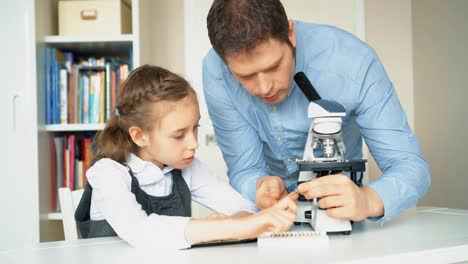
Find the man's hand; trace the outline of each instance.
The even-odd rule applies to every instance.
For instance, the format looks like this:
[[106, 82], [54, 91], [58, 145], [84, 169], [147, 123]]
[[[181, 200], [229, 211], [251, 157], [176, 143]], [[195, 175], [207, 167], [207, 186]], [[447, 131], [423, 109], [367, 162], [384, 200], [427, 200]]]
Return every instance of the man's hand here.
[[264, 176], [257, 181], [256, 188], [256, 206], [261, 209], [268, 208], [276, 204], [279, 200], [287, 195], [287, 192], [283, 181], [280, 177], [276, 176]]
[[349, 219], [355, 221], [359, 221], [368, 217], [379, 217], [383, 215], [384, 211], [383, 203], [377, 193], [368, 187], [359, 187], [346, 176], [342, 174], [335, 174], [321, 177], [311, 181], [303, 183], [298, 186], [298, 192], [308, 199], [311, 199], [319, 197], [320, 199], [318, 203], [319, 207], [326, 210], [327, 215], [334, 218], [343, 219]]

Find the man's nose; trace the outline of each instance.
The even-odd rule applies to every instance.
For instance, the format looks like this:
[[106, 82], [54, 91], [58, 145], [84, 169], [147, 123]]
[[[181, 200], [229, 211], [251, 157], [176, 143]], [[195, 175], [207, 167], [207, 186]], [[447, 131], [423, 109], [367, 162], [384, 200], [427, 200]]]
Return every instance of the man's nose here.
[[269, 93], [272, 89], [272, 83], [269, 77], [265, 74], [264, 73], [260, 73], [259, 75], [258, 73], [258, 84], [257, 88], [258, 94], [262, 96], [269, 95]]

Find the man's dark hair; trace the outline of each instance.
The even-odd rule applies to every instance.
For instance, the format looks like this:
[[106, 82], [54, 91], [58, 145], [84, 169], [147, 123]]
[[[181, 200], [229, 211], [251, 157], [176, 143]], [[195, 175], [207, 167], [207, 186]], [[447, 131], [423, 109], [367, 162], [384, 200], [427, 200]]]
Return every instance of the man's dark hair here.
[[210, 41], [214, 49], [223, 60], [230, 54], [240, 52], [248, 52], [252, 50], [259, 44], [271, 38], [274, 38], [293, 47], [288, 37], [289, 29], [288, 19], [282, 4], [279, 0], [214, 0], [207, 17], [207, 28]]

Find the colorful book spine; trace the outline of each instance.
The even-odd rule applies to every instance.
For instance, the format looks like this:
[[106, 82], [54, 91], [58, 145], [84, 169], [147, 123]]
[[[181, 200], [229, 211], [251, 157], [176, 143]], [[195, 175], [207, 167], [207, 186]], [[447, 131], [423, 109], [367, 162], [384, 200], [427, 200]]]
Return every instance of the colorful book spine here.
[[110, 63], [106, 63], [105, 78], [105, 120], [108, 120], [110, 117], [112, 109], [111, 107], [112, 103], [111, 98], [111, 65]]
[[56, 186], [52, 186], [52, 193], [51, 197], [52, 199], [52, 203], [54, 206], [53, 205], [51, 210], [56, 211], [60, 210], [58, 197], [57, 194], [57, 189], [63, 186], [63, 137], [54, 137], [54, 157], [54, 166], [55, 164], [54, 174], [52, 182], [54, 182]]
[[46, 48], [45, 51], [45, 74], [46, 74], [45, 78], [46, 84], [45, 82], [46, 90], [46, 124], [52, 124], [52, 91], [51, 86], [52, 88], [51, 81], [51, 52], [50, 48]]
[[106, 95], [105, 90], [106, 92], [105, 81], [105, 71], [101, 71], [96, 74], [99, 76], [99, 85], [100, 89], [99, 104], [98, 123], [105, 123], [107, 119], [106, 118]]
[[69, 162], [69, 186], [72, 191], [75, 190], [75, 144], [75, 136], [74, 134], [70, 134], [68, 138], [69, 142], [68, 147], [69, 145], [69, 154], [68, 158]]
[[75, 88], [74, 75], [75, 71], [73, 65], [68, 73], [68, 123], [72, 124], [76, 123], [75, 114]]
[[63, 124], [67, 124], [68, 122], [68, 74], [67, 69], [63, 68], [64, 69], [60, 69], [59, 83], [60, 91], [59, 89], [60, 95], [59, 93], [60, 99], [60, 123]]
[[[82, 114], [83, 118], [82, 119], [82, 123], [90, 123], [89, 112], [90, 114], [90, 105], [92, 106], [94, 91], [90, 91], [90, 79], [88, 75], [89, 74], [83, 74], [82, 77], [82, 83], [83, 91], [82, 95], [83, 97], [82, 99], [83, 103], [82, 110], [83, 108]], [[93, 93], [92, 94], [92, 95], [89, 94]]]

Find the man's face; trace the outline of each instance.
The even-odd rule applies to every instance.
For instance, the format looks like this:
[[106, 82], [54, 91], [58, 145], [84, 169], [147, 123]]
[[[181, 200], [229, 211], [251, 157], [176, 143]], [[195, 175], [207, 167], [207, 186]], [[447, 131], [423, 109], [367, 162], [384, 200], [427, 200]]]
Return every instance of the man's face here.
[[[226, 62], [231, 72], [239, 81], [247, 91], [250, 94], [257, 97], [268, 104], [276, 104], [282, 101], [287, 97], [289, 89], [291, 85], [295, 71], [295, 57], [294, 50], [291, 46], [276, 39], [270, 38], [249, 52], [242, 52], [226, 55]], [[296, 43], [294, 33], [293, 38], [289, 37], [294, 47]]]

